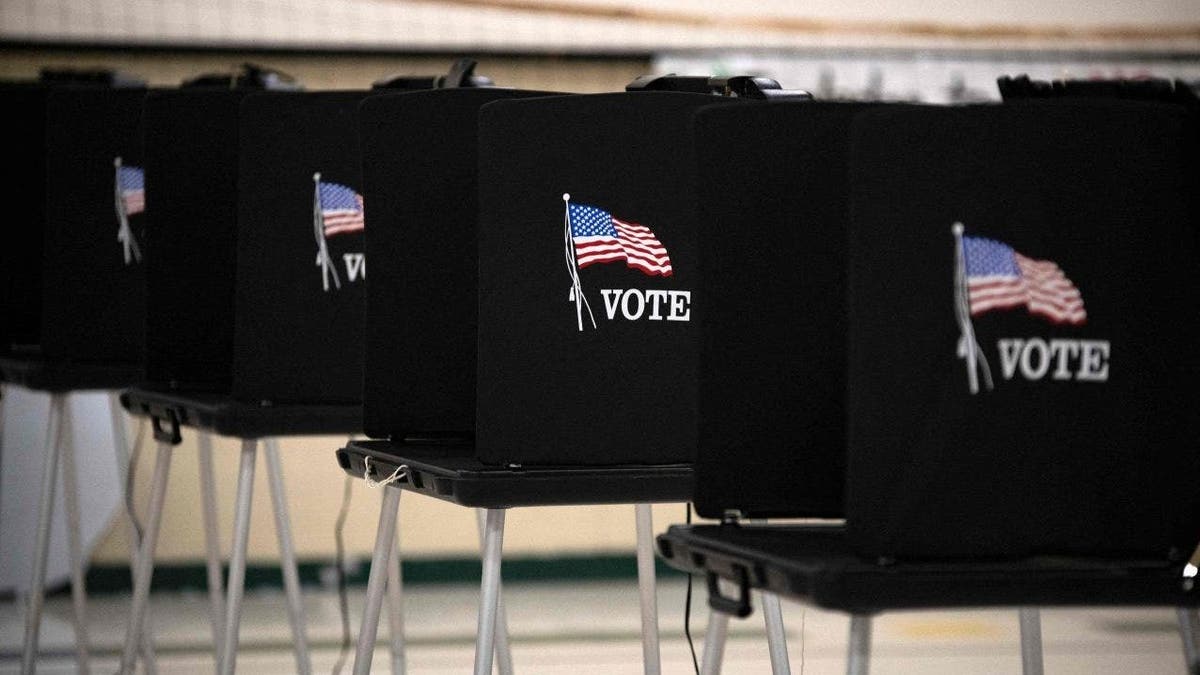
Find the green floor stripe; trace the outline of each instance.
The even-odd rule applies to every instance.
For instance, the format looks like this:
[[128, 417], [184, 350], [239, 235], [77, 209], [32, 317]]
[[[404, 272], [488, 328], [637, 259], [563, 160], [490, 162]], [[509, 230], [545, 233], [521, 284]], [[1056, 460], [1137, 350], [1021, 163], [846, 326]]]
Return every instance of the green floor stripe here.
[[[505, 559], [502, 565], [502, 577], [506, 583], [579, 580], [619, 580], [636, 578], [636, 557], [629, 555], [593, 555], [589, 556], [528, 557]], [[404, 584], [478, 583], [481, 575], [481, 564], [478, 558], [448, 558], [403, 560]], [[152, 590], [174, 592], [205, 589], [207, 576], [204, 562], [160, 563], [155, 565]], [[131, 591], [129, 568], [123, 565], [95, 564], [87, 571], [86, 584], [90, 593], [121, 593]], [[299, 572], [302, 584], [309, 586], [331, 586], [335, 576], [334, 561], [304, 561], [299, 563]], [[280, 569], [277, 565], [247, 565], [246, 588], [279, 588], [283, 585]], [[348, 566], [348, 581], [351, 586], [365, 586], [369, 574], [370, 558], [353, 559]], [[679, 572], [656, 560], [656, 570], [660, 578], [683, 576]]]

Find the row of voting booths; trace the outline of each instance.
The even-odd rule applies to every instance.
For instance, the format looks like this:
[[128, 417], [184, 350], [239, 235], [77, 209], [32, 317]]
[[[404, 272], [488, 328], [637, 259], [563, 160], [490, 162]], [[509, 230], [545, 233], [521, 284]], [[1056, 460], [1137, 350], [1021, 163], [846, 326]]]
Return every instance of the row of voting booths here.
[[[310, 672], [303, 605], [284, 491], [336, 490], [337, 470], [385, 488], [353, 670], [371, 673], [378, 624], [387, 607], [393, 672], [405, 671], [396, 524], [404, 490], [479, 509], [483, 566], [474, 673], [512, 672], [500, 574], [506, 509], [538, 505], [634, 505], [645, 672], [660, 672], [653, 557], [705, 580], [711, 609], [701, 667], [719, 672], [727, 620], [762, 605], [774, 673], [789, 672], [780, 596], [851, 614], [850, 673], [867, 673], [872, 615], [910, 608], [1012, 606], [1021, 626], [1023, 671], [1041, 673], [1039, 606], [1156, 605], [1177, 607], [1187, 668], [1198, 669], [1191, 557], [1200, 540], [1200, 420], [1188, 400], [1197, 373], [1197, 286], [1191, 281], [1200, 208], [1200, 108], [1193, 93], [1175, 82], [1049, 83], [1003, 78], [1004, 103], [956, 107], [819, 100], [760, 77], [642, 77], [622, 92], [580, 95], [498, 88], [462, 60], [445, 75], [386, 79], [370, 91], [306, 92], [284, 75], [255, 67], [159, 90], [109, 80], [9, 85], [1, 92], [37, 131], [12, 139], [30, 170], [8, 188], [27, 196], [36, 227], [11, 228], [19, 246], [4, 249], [5, 383], [64, 395], [85, 388], [121, 391], [120, 405], [151, 427], [157, 450], [149, 504], [131, 557], [133, 604], [121, 669], [155, 659], [149, 592], [171, 461], [184, 433], [197, 433], [215, 660], [220, 673], [235, 672], [253, 482], [260, 445], [265, 453], [298, 672]], [[228, 578], [223, 578], [208, 438], [216, 434], [242, 439]], [[23, 667], [34, 670], [50, 511], [60, 462], [65, 494], [74, 489], [69, 456], [50, 438]], [[289, 486], [280, 470], [278, 438], [309, 433], [349, 437], [330, 454], [330, 484]], [[650, 503], [689, 502], [714, 524], [672, 525], [654, 541]], [[88, 662], [82, 559], [73, 560], [78, 657]]]

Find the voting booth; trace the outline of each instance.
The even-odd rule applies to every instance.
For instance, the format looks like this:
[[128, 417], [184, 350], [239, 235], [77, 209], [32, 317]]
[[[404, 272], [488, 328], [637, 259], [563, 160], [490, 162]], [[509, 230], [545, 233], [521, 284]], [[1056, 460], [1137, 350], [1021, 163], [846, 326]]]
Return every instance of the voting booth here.
[[[1183, 347], [1194, 339], [1196, 290], [1187, 273], [1195, 252], [1195, 125], [1180, 106], [1131, 102], [1063, 100], [966, 107], [892, 106], [866, 108], [854, 116], [843, 150], [847, 158], [844, 276], [811, 285], [793, 282], [787, 289], [815, 308], [827, 292], [845, 298], [845, 524], [760, 525], [732, 520], [720, 526], [675, 526], [658, 539], [660, 555], [678, 569], [707, 575], [713, 609], [738, 616], [750, 613], [752, 588], [851, 613], [850, 673], [866, 673], [873, 613], [939, 607], [1021, 606], [1022, 657], [1028, 668], [1041, 663], [1039, 605], [1197, 605], [1183, 566], [1197, 540], [1195, 415], [1179, 404], [1198, 364]], [[701, 375], [701, 400], [728, 398], [735, 410], [712, 438], [731, 447], [739, 431], [754, 439], [769, 425], [785, 455], [796, 452], [784, 439], [812, 437], [818, 427], [804, 412], [815, 404], [794, 392], [795, 411], [769, 420], [737, 412], [740, 400], [730, 370], [724, 379]], [[740, 264], [776, 269], [824, 250], [821, 239], [787, 240], [777, 247], [739, 248], [723, 228], [702, 239], [702, 251], [725, 242], [717, 265], [706, 266], [706, 285]], [[740, 315], [746, 334], [775, 330], [776, 313], [735, 310], [750, 282], [728, 276], [732, 290], [718, 300], [728, 320]], [[739, 147], [713, 148], [731, 163], [779, 160], [775, 150], [743, 140]], [[706, 308], [705, 355], [735, 343], [714, 319], [722, 309]], [[781, 197], [747, 201], [746, 209], [765, 222], [794, 205]], [[774, 484], [777, 503], [805, 509], [815, 493]], [[722, 492], [710, 485], [729, 478], [698, 470], [697, 500]], [[745, 499], [751, 512], [788, 514], [761, 494]], [[792, 167], [794, 189], [814, 167], [837, 167], [826, 159]], [[766, 415], [772, 410], [775, 388], [764, 387], [754, 396]], [[756, 458], [795, 476], [788, 459]], [[723, 371], [720, 362], [703, 361], [701, 373]], [[726, 468], [736, 474], [739, 460], [730, 453]], [[746, 379], [759, 381], [752, 356]], [[718, 587], [718, 578], [734, 582], [733, 591]], [[696, 133], [709, 130], [701, 114]], [[802, 348], [814, 337], [789, 341]]]

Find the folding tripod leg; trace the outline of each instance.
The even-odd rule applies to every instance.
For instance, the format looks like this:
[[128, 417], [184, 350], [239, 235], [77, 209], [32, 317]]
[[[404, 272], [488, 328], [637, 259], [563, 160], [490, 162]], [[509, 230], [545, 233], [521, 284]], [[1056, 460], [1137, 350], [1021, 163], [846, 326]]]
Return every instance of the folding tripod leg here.
[[60, 423], [63, 429], [61, 435], [62, 483], [64, 506], [67, 518], [68, 555], [69, 559], [77, 671], [83, 675], [90, 673], [87, 622], [87, 596], [85, 580], [85, 561], [83, 555], [81, 539], [81, 519], [79, 507], [79, 487], [70, 402], [65, 400]]
[[33, 569], [26, 614], [21, 673], [31, 673], [35, 671], [41, 617], [44, 599], [44, 587], [53, 517], [54, 497], [57, 481], [57, 474], [60, 457], [63, 412], [66, 397], [62, 394], [53, 394], [50, 399], [42, 481], [39, 505]]
[[1043, 675], [1043, 656], [1040, 611], [1036, 608], [1021, 608], [1019, 612], [1022, 664], [1023, 675]]
[[232, 675], [235, 671], [244, 584], [256, 458], [257, 454], [257, 440], [243, 438], [239, 464], [239, 476], [235, 506], [234, 534], [228, 579], [225, 626], [219, 668], [220, 675]]
[[304, 611], [300, 584], [291, 531], [290, 522], [278, 451], [278, 440], [268, 439], [264, 442], [266, 453], [266, 460], [269, 485], [273, 503], [277, 537], [279, 541], [281, 571], [282, 571], [293, 641], [293, 646], [299, 675], [311, 675], [311, 666], [306, 636]]
[[869, 670], [872, 624], [872, 617], [865, 615], [852, 615], [850, 619], [850, 635], [848, 651], [848, 660], [847, 671], [848, 675], [867, 675]]
[[705, 636], [701, 665], [701, 675], [717, 675], [721, 671], [728, 629], [729, 615], [715, 610], [710, 610]]
[[210, 609], [210, 622], [213, 635], [214, 653], [219, 656], [223, 651], [224, 629], [224, 597], [218, 523], [218, 513], [215, 490], [211, 434], [201, 431], [198, 436], [198, 463], [206, 560], [207, 587]]
[[480, 606], [477, 625], [476, 648], [474, 666], [474, 675], [491, 675], [501, 580], [501, 565], [505, 509], [488, 509], [486, 515]]
[[384, 487], [380, 515], [366, 593], [364, 613], [357, 642], [356, 654], [353, 670], [354, 675], [370, 675], [381, 608], [384, 599], [388, 565], [395, 543], [396, 525], [400, 501], [401, 489]]
[[653, 531], [652, 508], [649, 503], [635, 505], [637, 548], [637, 561], [641, 616], [641, 624], [644, 671], [645, 675], [659, 675], [661, 671], [658, 616], [657, 609], [655, 565], [653, 546]]
[[[495, 634], [495, 646], [494, 651], [498, 675], [513, 675], [513, 664], [507, 618], [503, 594], [503, 584], [501, 581], [497, 601], [497, 614]], [[476, 509], [477, 522], [481, 549], [481, 554], [486, 548], [486, 509]]]
[[779, 597], [772, 593], [765, 592], [761, 594], [763, 612], [766, 628], [773, 675], [790, 675], [790, 665], [788, 656], [785, 630], [782, 615], [781, 603]]
[[121, 673], [132, 673], [135, 667], [137, 650], [143, 635], [145, 615], [148, 607], [149, 593], [152, 580], [154, 555], [161, 524], [167, 486], [167, 481], [173, 448], [169, 443], [160, 442], [158, 446], [150, 496], [150, 510], [142, 543], [138, 553], [129, 626], [125, 638], [121, 663]]

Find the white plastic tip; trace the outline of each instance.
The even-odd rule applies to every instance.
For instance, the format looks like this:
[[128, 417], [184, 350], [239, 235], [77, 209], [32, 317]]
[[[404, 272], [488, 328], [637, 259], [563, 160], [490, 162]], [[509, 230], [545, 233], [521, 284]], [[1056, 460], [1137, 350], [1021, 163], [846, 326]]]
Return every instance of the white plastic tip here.
[[319, 182], [321, 177], [321, 173], [316, 171], [313, 175], [313, 180]]
[[115, 167], [120, 167], [122, 164], [122, 158], [118, 156], [114, 158], [114, 162], [113, 162]]
[[1183, 573], [1183, 577], [1188, 579], [1195, 578], [1200, 570], [1198, 570], [1197, 566], [1189, 563], [1184, 567]]
[[964, 227], [961, 222], [957, 222], [952, 225], [952, 232], [957, 235], [961, 235], [964, 231]]
[[570, 194], [568, 193], [563, 193], [562, 198], [564, 202], [566, 202], [570, 200]]

